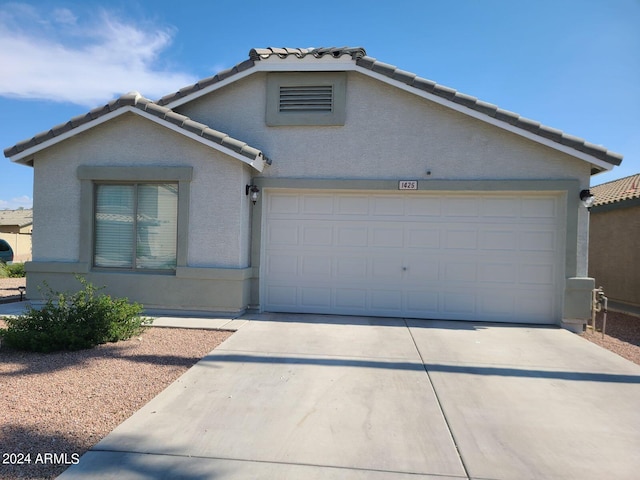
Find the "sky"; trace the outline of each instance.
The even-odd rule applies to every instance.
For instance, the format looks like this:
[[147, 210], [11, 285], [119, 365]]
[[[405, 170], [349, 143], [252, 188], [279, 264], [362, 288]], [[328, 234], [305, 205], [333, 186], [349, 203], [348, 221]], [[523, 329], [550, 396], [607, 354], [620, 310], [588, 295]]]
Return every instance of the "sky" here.
[[[196, 2], [153, 0], [95, 1], [91, 0], [0, 2], [0, 146], [3, 150], [132, 90], [154, 100], [247, 59], [250, 48], [363, 46], [369, 56], [542, 123], [624, 155], [622, 165], [592, 178], [592, 186], [640, 172], [640, 0], [324, 0], [320, 2], [245, 0], [211, 0]], [[33, 170], [0, 156], [0, 209], [31, 208], [33, 197]]]

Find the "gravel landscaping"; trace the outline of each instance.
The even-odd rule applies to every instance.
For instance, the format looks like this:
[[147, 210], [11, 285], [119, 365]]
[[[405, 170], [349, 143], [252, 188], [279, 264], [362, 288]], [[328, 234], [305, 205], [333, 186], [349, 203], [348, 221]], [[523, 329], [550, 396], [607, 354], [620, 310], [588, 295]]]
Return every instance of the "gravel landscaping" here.
[[[139, 336], [126, 341], [101, 345], [93, 349], [49, 354], [21, 352], [0, 346], [0, 478], [4, 480], [23, 479], [46, 479], [55, 478], [86, 451], [185, 372], [189, 368], [231, 335], [231, 332], [207, 330], [161, 328], [148, 328]], [[0, 295], [18, 286], [23, 279], [0, 279]], [[6, 325], [0, 319], [0, 328]]]
[[[231, 332], [165, 328], [148, 328], [139, 336], [123, 342], [101, 345], [93, 349], [49, 354], [19, 352], [0, 346], [0, 479], [9, 480], [22, 478], [37, 479], [55, 478], [81, 455], [176, 379], [195, 363], [230, 336]], [[588, 331], [582, 334], [584, 338], [612, 351], [640, 365], [640, 318], [610, 311], [607, 319], [606, 336]], [[14, 295], [19, 285], [24, 285], [24, 279], [0, 279], [0, 299]], [[24, 462], [28, 453], [31, 463], [15, 464], [21, 458]], [[0, 319], [0, 329], [5, 324]]]

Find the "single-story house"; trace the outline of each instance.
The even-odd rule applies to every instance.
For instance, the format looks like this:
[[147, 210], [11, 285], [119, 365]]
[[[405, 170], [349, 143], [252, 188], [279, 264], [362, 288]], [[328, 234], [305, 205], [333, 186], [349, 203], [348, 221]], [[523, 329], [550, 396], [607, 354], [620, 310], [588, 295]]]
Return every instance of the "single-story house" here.
[[15, 210], [0, 210], [0, 238], [8, 242], [14, 253], [14, 262], [23, 262], [31, 260], [33, 220], [33, 209], [17, 209]]
[[590, 293], [595, 281], [587, 276], [588, 211], [580, 202], [580, 192], [589, 188], [590, 176], [620, 164], [622, 156], [606, 149], [367, 56], [363, 48], [251, 49], [248, 60], [153, 102], [135, 91], [3, 151], [11, 161], [34, 167], [34, 216], [33, 261], [27, 265], [29, 297], [37, 299], [35, 285], [45, 280], [61, 289], [75, 287], [74, 274], [82, 274], [108, 291], [143, 303], [147, 308], [236, 314], [250, 308], [265, 311], [561, 324], [578, 330], [590, 316]]
[[640, 307], [640, 227], [640, 173], [599, 185], [591, 188], [594, 199], [590, 217], [589, 256], [589, 275], [595, 279], [596, 286], [604, 288], [605, 294], [616, 308], [627, 310], [631, 307]]

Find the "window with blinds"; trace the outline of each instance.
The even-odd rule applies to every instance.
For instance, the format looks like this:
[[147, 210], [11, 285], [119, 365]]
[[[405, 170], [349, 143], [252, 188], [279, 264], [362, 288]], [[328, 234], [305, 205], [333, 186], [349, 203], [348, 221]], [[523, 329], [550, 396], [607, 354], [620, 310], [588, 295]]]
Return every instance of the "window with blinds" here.
[[94, 266], [99, 267], [135, 270], [176, 270], [178, 191], [178, 183], [136, 183], [134, 184], [97, 184], [95, 192], [96, 196], [94, 226], [95, 235], [94, 254]]

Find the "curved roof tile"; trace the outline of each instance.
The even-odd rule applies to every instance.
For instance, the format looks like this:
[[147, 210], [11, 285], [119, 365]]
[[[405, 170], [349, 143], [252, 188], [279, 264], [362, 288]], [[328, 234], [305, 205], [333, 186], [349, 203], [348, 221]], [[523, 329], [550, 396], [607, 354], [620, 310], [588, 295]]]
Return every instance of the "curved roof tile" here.
[[[622, 155], [545, 125], [501, 108], [427, 79], [367, 56], [365, 49], [361, 47], [279, 48], [253, 48], [249, 53], [249, 58], [233, 67], [163, 97], [155, 103], [145, 99], [147, 111], [157, 116], [165, 115], [167, 121], [182, 125], [187, 121], [171, 110], [167, 112], [161, 109], [182, 98], [188, 97], [214, 84], [254, 67], [257, 62], [273, 57], [284, 58], [291, 56], [302, 59], [308, 56], [315, 58], [330, 56], [336, 59], [348, 54], [358, 67], [382, 75], [411, 87], [439, 96], [447, 100], [557, 143], [576, 150], [613, 165], [619, 165], [622, 159]], [[102, 107], [93, 110], [83, 116], [75, 117], [69, 122], [37, 135], [33, 139], [25, 140], [4, 151], [7, 157], [11, 156], [55, 136], [88, 122], [124, 105], [140, 107], [137, 97], [127, 94]]]
[[640, 173], [592, 187], [591, 192], [594, 196], [594, 200], [593, 207], [622, 202], [628, 200], [640, 198]]
[[95, 120], [109, 113], [124, 107], [134, 107], [163, 120], [229, 149], [253, 161], [262, 158], [268, 165], [272, 162], [258, 149], [250, 146], [244, 142], [212, 129], [206, 125], [195, 121], [166, 107], [160, 105], [142, 96], [137, 92], [129, 92], [103, 106], [94, 109], [84, 115], [76, 116], [64, 124], [57, 125], [50, 130], [38, 134], [32, 138], [21, 142], [4, 150], [4, 156], [10, 157], [49, 140]]

